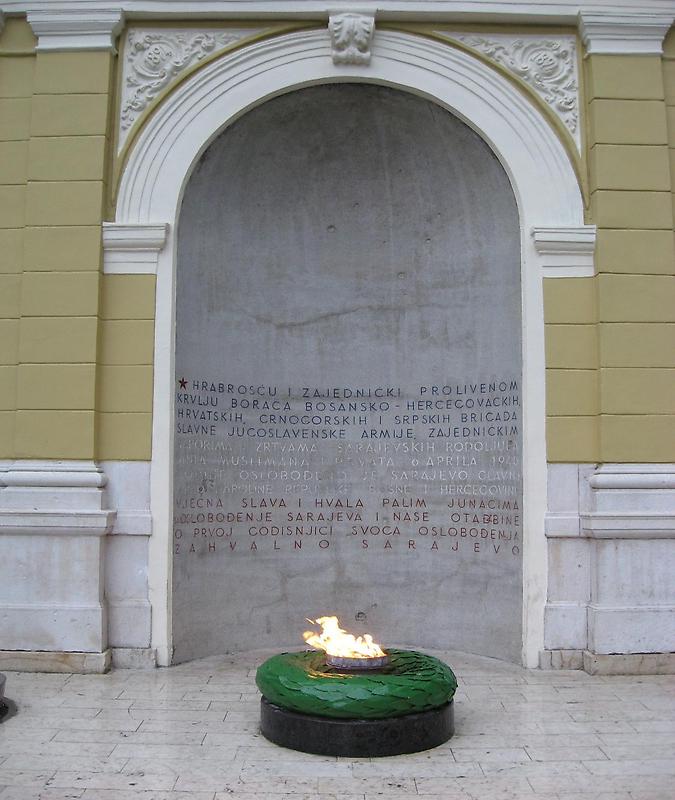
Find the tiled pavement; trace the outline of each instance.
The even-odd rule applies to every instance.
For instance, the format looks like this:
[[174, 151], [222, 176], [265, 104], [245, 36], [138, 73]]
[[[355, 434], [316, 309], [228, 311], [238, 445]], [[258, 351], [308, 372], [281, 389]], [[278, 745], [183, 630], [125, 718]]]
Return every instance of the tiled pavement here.
[[591, 677], [582, 672], [539, 672], [472, 656], [436, 653], [454, 667], [461, 685], [456, 697], [456, 734], [446, 745], [424, 753], [383, 759], [341, 759], [312, 756], [275, 747], [257, 733], [259, 696], [254, 685], [255, 668], [268, 654], [259, 652], [235, 656], [213, 657], [177, 667], [150, 671], [116, 671], [106, 676], [8, 674], [7, 694], [21, 706], [18, 716], [0, 725], [0, 800], [71, 800], [226, 800], [395, 800], [417, 796], [430, 800], [675, 800], [675, 679], [671, 676], [637, 677]]

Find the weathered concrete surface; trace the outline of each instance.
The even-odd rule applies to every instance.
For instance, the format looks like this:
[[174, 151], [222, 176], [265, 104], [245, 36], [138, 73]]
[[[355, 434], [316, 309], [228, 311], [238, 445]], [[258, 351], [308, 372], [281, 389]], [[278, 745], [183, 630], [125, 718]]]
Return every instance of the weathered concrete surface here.
[[[455, 648], [519, 661], [521, 648], [520, 455], [520, 406], [498, 405], [494, 398], [518, 396], [521, 371], [519, 224], [515, 200], [505, 172], [485, 143], [459, 120], [428, 101], [378, 86], [338, 85], [307, 89], [267, 102], [232, 125], [205, 152], [186, 188], [178, 234], [173, 635], [176, 660], [252, 646], [300, 645], [306, 618], [336, 611], [353, 630], [370, 630], [386, 643]], [[328, 511], [315, 505], [319, 498], [339, 498], [344, 505], [329, 534], [251, 536], [250, 527], [317, 526], [310, 521], [296, 522], [291, 513]], [[348, 390], [394, 387], [388, 410], [346, 410], [309, 408], [318, 389], [322, 401], [346, 402]], [[229, 522], [204, 515], [248, 512], [266, 515], [267, 522]], [[508, 498], [508, 510], [457, 507], [480, 498]], [[478, 416], [473, 424], [461, 414], [506, 412], [514, 414], [507, 426]], [[420, 516], [396, 524], [393, 499], [414, 503], [406, 512]], [[284, 499], [286, 508], [259, 508], [262, 498]], [[318, 430], [339, 430], [344, 438], [311, 439]], [[315, 424], [314, 412], [339, 417], [339, 423]], [[261, 408], [274, 401], [289, 402], [289, 408]], [[450, 403], [447, 407], [423, 408], [426, 401]], [[287, 416], [307, 414], [310, 421], [288, 421]], [[372, 530], [386, 523], [391, 533]]]

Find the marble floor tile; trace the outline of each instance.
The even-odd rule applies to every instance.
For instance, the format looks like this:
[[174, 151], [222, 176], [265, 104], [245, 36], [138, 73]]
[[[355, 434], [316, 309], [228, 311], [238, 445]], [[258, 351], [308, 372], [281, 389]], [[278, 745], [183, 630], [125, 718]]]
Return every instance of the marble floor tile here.
[[77, 789], [81, 788], [86, 789], [134, 790], [139, 792], [143, 790], [172, 790], [176, 782], [176, 776], [153, 773], [137, 772], [86, 772], [59, 770], [49, 780], [47, 784], [50, 788]]
[[49, 754], [26, 753], [10, 755], [2, 766], [2, 771], [8, 770], [52, 770], [57, 769], [66, 770], [100, 772], [101, 771], [121, 771], [125, 766], [129, 758], [109, 758], [93, 756], [66, 754]]
[[534, 746], [525, 748], [531, 759], [536, 762], [563, 761], [602, 760], [607, 760], [609, 756], [606, 754], [606, 750], [597, 746]]
[[105, 789], [87, 789], [81, 796], [83, 800], [140, 800], [174, 800], [214, 800], [215, 792], [201, 791], [187, 793], [170, 791], [144, 790], [140, 793], [133, 790]]
[[675, 753], [668, 758], [642, 760], [634, 759], [628, 760], [586, 761], [582, 762], [590, 772], [595, 775], [621, 776], [626, 775], [634, 776], [639, 775], [668, 775], [675, 776]]
[[15, 787], [40, 788], [45, 787], [50, 778], [54, 775], [56, 769], [39, 770], [41, 769], [29, 770], [16, 770], [3, 767], [0, 778], [1, 782], [0, 785], [7, 787]]
[[477, 763], [457, 763], [451, 757], [444, 761], [438, 760], [431, 760], [427, 762], [408, 762], [402, 761], [383, 764], [379, 760], [368, 764], [364, 763], [354, 765], [353, 774], [355, 778], [412, 778], [416, 780], [423, 778], [451, 778], [482, 777], [483, 773]]
[[259, 696], [255, 687], [255, 665], [265, 658], [260, 652], [211, 658], [151, 672], [120, 669], [107, 675], [49, 675], [9, 673], [8, 694], [19, 703], [19, 715], [0, 725], [0, 800], [353, 800], [395, 800], [418, 797], [424, 800], [675, 800], [675, 679], [671, 676], [591, 676], [580, 672], [528, 671], [517, 666], [466, 655], [434, 653], [456, 667], [460, 685], [456, 698], [456, 735], [446, 744], [429, 752], [379, 759], [357, 759], [315, 756], [276, 747], [259, 734]]
[[520, 761], [525, 762], [529, 762], [530, 758], [524, 748], [459, 748], [453, 749], [453, 753], [457, 762], [516, 762]]
[[602, 745], [602, 749], [609, 759], [617, 761], [630, 760], [637, 760], [646, 761], [656, 759], [675, 759], [675, 742], [671, 741], [666, 741], [659, 743], [654, 742], [647, 744], [632, 744], [610, 745]]
[[634, 729], [639, 732], [660, 733], [675, 733], [675, 720], [669, 719], [664, 719], [656, 713], [654, 715], [654, 719], [643, 719], [634, 721], [631, 723]]
[[1, 800], [79, 800], [83, 795], [84, 791], [80, 789], [55, 789], [23, 787], [6, 787], [4, 792], [0, 789], [0, 796]]

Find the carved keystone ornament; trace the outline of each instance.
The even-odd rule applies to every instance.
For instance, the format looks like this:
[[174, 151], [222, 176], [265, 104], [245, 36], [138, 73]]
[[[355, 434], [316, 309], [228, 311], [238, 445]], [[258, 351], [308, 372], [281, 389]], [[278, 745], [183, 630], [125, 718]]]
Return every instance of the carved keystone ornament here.
[[375, 25], [374, 16], [360, 13], [350, 12], [331, 15], [329, 19], [329, 30], [331, 37], [333, 63], [340, 64], [366, 65], [370, 63], [371, 55], [371, 46]]

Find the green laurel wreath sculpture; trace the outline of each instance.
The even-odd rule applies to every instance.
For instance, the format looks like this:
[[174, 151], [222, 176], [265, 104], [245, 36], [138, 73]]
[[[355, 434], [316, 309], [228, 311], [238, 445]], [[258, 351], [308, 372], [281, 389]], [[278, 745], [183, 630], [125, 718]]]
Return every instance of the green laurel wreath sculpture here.
[[326, 665], [324, 652], [310, 651], [279, 654], [267, 660], [257, 670], [256, 683], [264, 697], [270, 702], [288, 710], [324, 717], [358, 719], [377, 719], [402, 716], [438, 708], [451, 700], [457, 687], [455, 675], [447, 665], [434, 657], [413, 651], [391, 649], [387, 652], [391, 659], [387, 666], [371, 672], [346, 672]]

